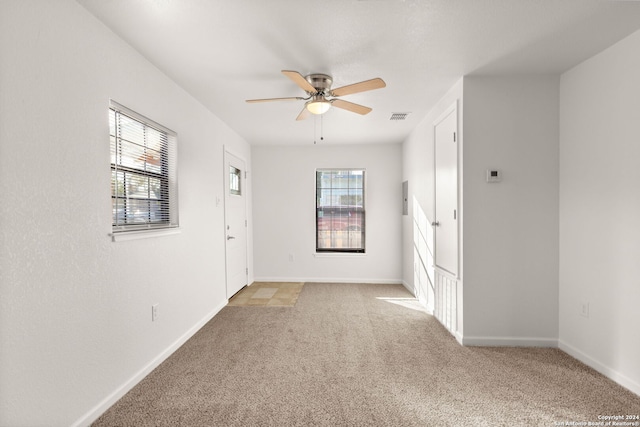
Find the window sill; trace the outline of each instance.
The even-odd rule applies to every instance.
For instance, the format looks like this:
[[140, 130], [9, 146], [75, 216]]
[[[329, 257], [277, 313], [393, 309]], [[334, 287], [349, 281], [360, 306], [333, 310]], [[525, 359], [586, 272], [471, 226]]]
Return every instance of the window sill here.
[[131, 231], [112, 233], [110, 235], [112, 242], [128, 241], [149, 238], [160, 237], [182, 233], [180, 228], [167, 228], [165, 229], [157, 229], [147, 230]]
[[366, 253], [362, 253], [340, 252], [315, 252], [317, 253], [313, 253], [313, 256], [317, 258], [333, 258], [356, 257], [354, 258], [362, 257], [366, 257], [367, 255]]

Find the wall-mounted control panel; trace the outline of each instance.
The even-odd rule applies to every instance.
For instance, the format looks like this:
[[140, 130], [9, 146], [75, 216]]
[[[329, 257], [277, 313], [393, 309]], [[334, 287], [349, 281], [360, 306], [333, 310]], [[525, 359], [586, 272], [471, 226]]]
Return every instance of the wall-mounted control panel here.
[[493, 183], [500, 182], [502, 179], [502, 171], [497, 169], [487, 169], [486, 174], [486, 181], [489, 183]]
[[402, 214], [404, 215], [408, 215], [408, 181], [404, 181], [402, 184]]

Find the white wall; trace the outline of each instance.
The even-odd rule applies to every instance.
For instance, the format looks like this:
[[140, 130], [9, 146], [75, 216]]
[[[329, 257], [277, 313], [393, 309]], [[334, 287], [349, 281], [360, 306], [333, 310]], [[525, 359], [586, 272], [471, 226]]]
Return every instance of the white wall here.
[[[249, 146], [207, 110], [123, 42], [73, 0], [35, 1], [0, 1], [0, 295], [0, 426], [63, 426], [88, 423], [137, 380], [225, 304], [223, 205], [215, 206], [215, 196], [223, 197], [223, 143], [250, 160]], [[180, 220], [182, 232], [178, 235], [115, 243], [110, 241], [111, 217], [108, 119], [109, 97], [178, 132]], [[159, 303], [159, 320], [151, 322], [151, 304]]]
[[[318, 144], [319, 145], [275, 147], [253, 146], [254, 222], [255, 280], [390, 282], [399, 283], [401, 279], [401, 147], [397, 144], [335, 146]], [[366, 254], [323, 254], [315, 257], [315, 168], [366, 168], [365, 202], [366, 206]]]
[[[558, 136], [559, 80], [558, 76], [519, 76], [515, 77], [464, 77], [464, 159], [463, 182], [464, 217], [464, 344], [524, 345], [556, 346], [558, 334]], [[484, 180], [487, 168], [497, 168], [503, 171], [503, 182], [489, 184]]]
[[[562, 75], [560, 91], [560, 347], [640, 395], [640, 341], [638, 334], [640, 317], [640, 134], [640, 31], [627, 38]], [[580, 315], [582, 303], [588, 304], [588, 318]]]

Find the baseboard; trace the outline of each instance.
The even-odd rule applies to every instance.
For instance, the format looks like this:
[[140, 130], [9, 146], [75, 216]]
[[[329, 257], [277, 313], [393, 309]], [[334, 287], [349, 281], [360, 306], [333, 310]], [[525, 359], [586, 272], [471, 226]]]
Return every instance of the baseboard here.
[[463, 346], [476, 346], [499, 347], [541, 347], [558, 348], [558, 340], [551, 338], [527, 337], [480, 337], [456, 336], [456, 338]]
[[72, 424], [72, 427], [80, 427], [89, 426], [114, 404], [171, 355], [208, 322], [227, 304], [227, 300], [223, 302], [192, 327], [173, 343], [152, 360], [132, 377], [118, 388], [82, 417]]
[[255, 277], [253, 282], [305, 282], [328, 283], [360, 283], [383, 284], [402, 284], [402, 279], [389, 279], [355, 278], [328, 278], [324, 277], [320, 278], [308, 277]]
[[408, 281], [402, 280], [401, 282], [404, 287], [415, 297], [415, 291], [414, 287], [407, 282]]
[[419, 300], [416, 296], [415, 288], [406, 281], [402, 279], [402, 285], [416, 298], [419, 303], [424, 309], [426, 313], [432, 316], [434, 315], [434, 311], [427, 306], [425, 302]]
[[596, 360], [574, 347], [559, 339], [559, 344], [558, 346], [561, 350], [605, 376], [623, 387], [640, 396], [640, 383], [633, 380], [628, 377]]
[[463, 335], [457, 331], [453, 334], [457, 342], [461, 345], [463, 345], [464, 339]]

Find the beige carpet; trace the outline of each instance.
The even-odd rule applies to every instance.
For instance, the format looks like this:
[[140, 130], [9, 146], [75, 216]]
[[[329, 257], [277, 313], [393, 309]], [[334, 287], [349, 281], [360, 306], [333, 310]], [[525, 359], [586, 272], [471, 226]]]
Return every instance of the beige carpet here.
[[304, 284], [300, 282], [255, 282], [250, 286], [245, 287], [230, 299], [228, 305], [231, 306], [258, 306], [281, 307], [294, 307]]
[[434, 318], [416, 309], [408, 292], [400, 285], [323, 284], [306, 283], [295, 307], [226, 307], [181, 348], [101, 417], [94, 426], [555, 426], [563, 423], [598, 422], [598, 415], [640, 414], [640, 398], [557, 349], [463, 348]]

